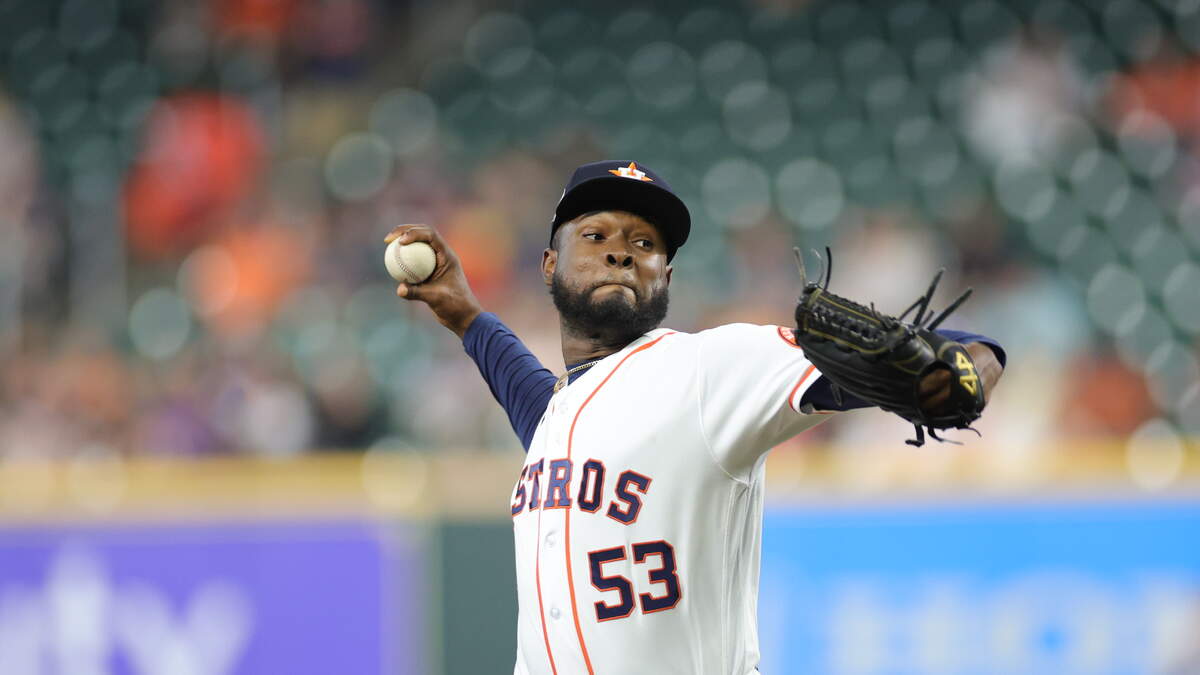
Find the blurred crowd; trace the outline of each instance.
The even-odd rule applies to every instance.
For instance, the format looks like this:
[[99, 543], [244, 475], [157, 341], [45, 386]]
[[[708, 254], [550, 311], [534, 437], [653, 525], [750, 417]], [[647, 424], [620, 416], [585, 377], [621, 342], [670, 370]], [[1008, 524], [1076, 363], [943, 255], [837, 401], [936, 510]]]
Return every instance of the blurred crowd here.
[[[922, 291], [938, 267], [949, 268], [940, 303], [970, 285], [976, 292], [950, 323], [995, 337], [1008, 348], [1009, 368], [979, 429], [994, 447], [1046, 451], [1063, 439], [1172, 439], [1200, 435], [1200, 43], [1200, 2], [973, 2], [946, 14], [939, 3], [771, 2], [666, 4], [663, 10], [558, 11], [548, 4], [417, 3], [356, 0], [0, 1], [0, 341], [0, 456], [293, 454], [317, 450], [518, 448], [506, 420], [455, 337], [438, 326], [427, 309], [398, 299], [382, 265], [383, 237], [395, 224], [435, 224], [459, 254], [479, 299], [513, 328], [550, 369], [561, 373], [557, 319], [537, 267], [561, 184], [575, 165], [609, 156], [645, 162], [675, 184], [693, 211], [698, 235], [679, 253], [668, 326], [692, 331], [732, 321], [790, 322], [799, 282], [789, 249], [832, 246], [834, 290], [896, 312]], [[904, 453], [905, 425], [885, 415], [856, 411], [802, 438]], [[882, 38], [829, 48], [847, 24], [859, 31], [866, 16]], [[572, 74], [585, 66], [621, 79], [614, 105], [601, 100], [609, 83]], [[991, 27], [986, 41], [969, 33], [979, 21]]]

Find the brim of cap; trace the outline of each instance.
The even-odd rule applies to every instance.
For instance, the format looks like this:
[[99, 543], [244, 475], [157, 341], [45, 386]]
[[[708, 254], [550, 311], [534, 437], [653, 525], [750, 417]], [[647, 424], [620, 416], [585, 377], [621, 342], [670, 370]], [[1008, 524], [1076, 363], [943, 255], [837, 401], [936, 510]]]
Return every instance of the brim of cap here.
[[676, 250], [686, 242], [690, 232], [690, 214], [685, 204], [674, 194], [654, 183], [613, 176], [595, 178], [578, 184], [562, 199], [556, 210], [552, 231], [562, 224], [580, 215], [595, 211], [626, 211], [642, 217], [658, 228], [666, 240], [668, 248], [668, 259], [672, 258]]

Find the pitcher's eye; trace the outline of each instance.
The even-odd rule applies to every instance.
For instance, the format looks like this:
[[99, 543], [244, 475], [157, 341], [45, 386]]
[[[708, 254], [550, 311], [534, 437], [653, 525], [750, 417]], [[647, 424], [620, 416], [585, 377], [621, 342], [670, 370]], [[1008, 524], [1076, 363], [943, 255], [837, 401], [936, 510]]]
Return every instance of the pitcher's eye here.
[[599, 233], [592, 232], [590, 233], [586, 233], [582, 236], [585, 238], [594, 238], [593, 241], [599, 241], [603, 240], [603, 236]]
[[648, 239], [639, 239], [634, 243], [647, 250], [652, 250], [654, 247], [654, 242]]

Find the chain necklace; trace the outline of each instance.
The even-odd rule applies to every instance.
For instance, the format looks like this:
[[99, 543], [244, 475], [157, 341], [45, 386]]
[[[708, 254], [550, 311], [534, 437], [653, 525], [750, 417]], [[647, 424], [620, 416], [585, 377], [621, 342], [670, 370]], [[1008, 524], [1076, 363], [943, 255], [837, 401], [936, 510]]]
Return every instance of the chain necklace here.
[[574, 373], [591, 367], [597, 364], [600, 361], [598, 360], [576, 366], [566, 371], [557, 381], [553, 389], [554, 393], [557, 393], [569, 383], [569, 376]]

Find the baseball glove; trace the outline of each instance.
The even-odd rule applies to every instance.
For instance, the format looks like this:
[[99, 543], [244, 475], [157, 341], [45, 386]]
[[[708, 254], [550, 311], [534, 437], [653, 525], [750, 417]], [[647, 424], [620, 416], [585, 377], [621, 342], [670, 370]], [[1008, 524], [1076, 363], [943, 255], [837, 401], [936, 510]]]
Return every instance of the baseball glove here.
[[[872, 306], [868, 307], [828, 292], [832, 255], [827, 247], [824, 284], [807, 280], [800, 250], [795, 250], [804, 287], [795, 311], [796, 339], [810, 362], [832, 383], [835, 400], [840, 401], [843, 390], [875, 406], [898, 415], [914, 425], [917, 438], [905, 442], [917, 446], [924, 445], [926, 428], [934, 440], [944, 441], [937, 434], [938, 429], [955, 428], [973, 429], [969, 425], [979, 417], [985, 403], [983, 389], [973, 361], [963, 345], [938, 335], [933, 330], [971, 295], [969, 288], [935, 319], [929, 305], [944, 269], [937, 273], [927, 291], [897, 318], [882, 314]], [[934, 411], [922, 408], [919, 392], [921, 380], [940, 368], [949, 372], [949, 398]], [[916, 313], [911, 322], [903, 321], [914, 309]]]

